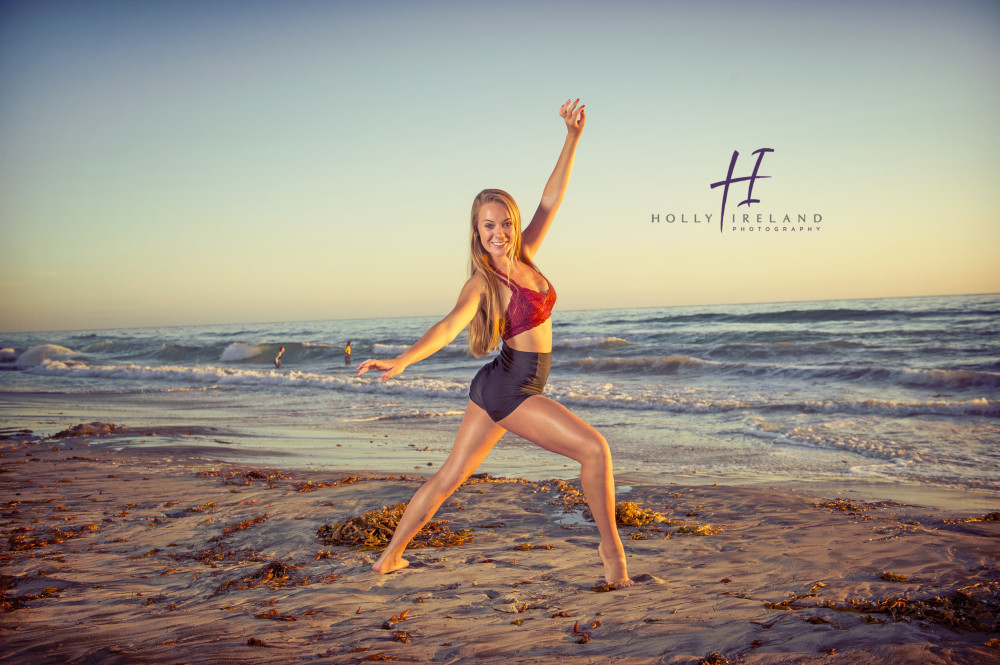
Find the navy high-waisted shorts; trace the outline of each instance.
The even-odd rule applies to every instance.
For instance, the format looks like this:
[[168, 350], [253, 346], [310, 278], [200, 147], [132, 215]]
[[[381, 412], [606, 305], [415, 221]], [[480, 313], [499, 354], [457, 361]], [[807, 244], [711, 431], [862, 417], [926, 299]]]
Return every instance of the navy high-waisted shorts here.
[[494, 360], [481, 368], [472, 381], [469, 395], [471, 400], [486, 411], [493, 420], [497, 422], [507, 417], [528, 397], [541, 394], [546, 382], [551, 365], [551, 353], [542, 353], [518, 351], [502, 345], [500, 353]]

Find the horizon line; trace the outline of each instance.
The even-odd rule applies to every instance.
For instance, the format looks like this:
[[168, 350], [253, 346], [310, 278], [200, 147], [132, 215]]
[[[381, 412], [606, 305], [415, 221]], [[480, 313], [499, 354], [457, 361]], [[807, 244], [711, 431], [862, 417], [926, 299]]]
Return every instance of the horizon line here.
[[[319, 319], [312, 319], [240, 321], [223, 322], [124, 326], [99, 328], [57, 328], [13, 331], [9, 330], [0, 330], [0, 335], [53, 333], [92, 332], [114, 330], [146, 330], [160, 328], [175, 328], [290, 324], [303, 323], [322, 323], [336, 321], [355, 321], [423, 318], [436, 316], [439, 314], [413, 314], [400, 316], [354, 317]], [[835, 302], [840, 301], [858, 301], [952, 297], [1000, 296], [1000, 292], [981, 292], [979, 293], [954, 293], [896, 296], [875, 296], [848, 298], [826, 298], [811, 300], [736, 301], [683, 305], [652, 305], [625, 307], [600, 307], [559, 310], [565, 312], [584, 312], [604, 310], [664, 309], [702, 307], [721, 307], [741, 305], [762, 305]]]

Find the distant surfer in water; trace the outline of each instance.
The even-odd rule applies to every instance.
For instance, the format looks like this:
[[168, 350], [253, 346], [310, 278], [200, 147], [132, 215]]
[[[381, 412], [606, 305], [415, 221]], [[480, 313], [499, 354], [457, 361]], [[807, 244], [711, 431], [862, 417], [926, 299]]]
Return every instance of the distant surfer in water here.
[[274, 364], [277, 369], [281, 369], [281, 357], [285, 351], [285, 347], [281, 347], [279, 352], [274, 360]]
[[351, 363], [352, 343], [353, 342], [349, 341], [345, 349], [345, 364], [349, 365]]
[[[504, 433], [510, 431], [546, 449], [574, 459], [581, 464], [581, 484], [600, 535], [598, 552], [604, 564], [605, 581], [614, 588], [633, 584], [627, 573], [625, 553], [616, 526], [611, 452], [603, 436], [561, 404], [541, 395], [551, 363], [552, 329], [550, 313], [555, 301], [555, 290], [533, 261], [566, 193], [578, 142], [587, 117], [578, 100], [565, 102], [559, 110], [567, 131], [565, 143], [530, 223], [522, 231], [519, 210], [513, 198], [503, 190], [485, 189], [475, 197], [471, 213], [471, 274], [450, 314], [429, 329], [414, 345], [393, 359], [369, 359], [358, 365], [358, 376], [370, 370], [381, 371], [384, 382], [448, 345], [468, 325], [471, 351], [477, 358], [501, 346], [500, 355], [480, 370], [472, 382], [469, 400], [451, 453], [437, 473], [416, 491], [397, 526], [391, 541], [372, 568], [379, 573], [388, 573], [408, 566], [402, 554], [409, 542], [445, 501], [476, 469]], [[493, 156], [489, 143], [482, 147], [485, 162]]]

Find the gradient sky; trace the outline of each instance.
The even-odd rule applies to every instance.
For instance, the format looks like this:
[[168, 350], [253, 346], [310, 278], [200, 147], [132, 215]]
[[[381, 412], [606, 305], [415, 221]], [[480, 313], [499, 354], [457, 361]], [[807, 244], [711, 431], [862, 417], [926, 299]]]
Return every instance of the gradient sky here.
[[[558, 288], [562, 310], [999, 292], [1000, 228], [996, 197], [1000, 172], [1000, 5], [994, 2], [499, 2], [495, 3], [119, 1], [7, 1], [0, 3], [0, 331], [73, 329], [446, 314], [467, 275], [468, 212], [473, 196], [485, 186], [508, 189], [530, 218], [565, 135], [556, 110], [567, 97], [582, 97], [589, 115], [569, 193], [537, 262]], [[735, 175], [749, 175], [753, 150], [769, 147], [754, 193], [761, 203], [737, 209], [747, 185], [733, 185], [726, 213], [822, 214], [820, 231], [772, 233], [718, 231], [721, 190], [708, 187], [725, 176], [733, 150], [741, 152]], [[651, 214], [695, 215], [713, 224], [651, 224]]]

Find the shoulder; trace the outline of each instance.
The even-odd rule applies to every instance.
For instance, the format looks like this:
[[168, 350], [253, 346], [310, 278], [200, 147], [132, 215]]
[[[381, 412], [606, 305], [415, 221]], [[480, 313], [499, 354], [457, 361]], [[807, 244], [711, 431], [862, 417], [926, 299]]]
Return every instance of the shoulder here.
[[487, 291], [487, 279], [482, 273], [476, 273], [470, 277], [463, 286], [460, 296], [461, 300], [476, 298], [477, 302]]

